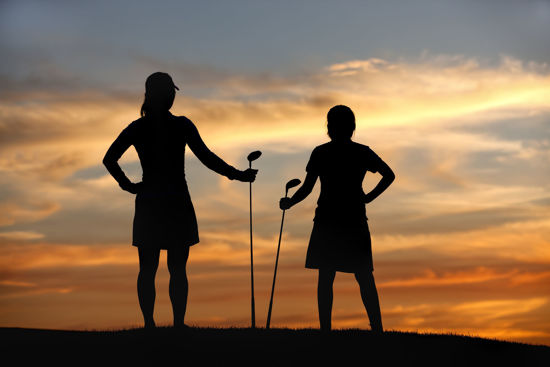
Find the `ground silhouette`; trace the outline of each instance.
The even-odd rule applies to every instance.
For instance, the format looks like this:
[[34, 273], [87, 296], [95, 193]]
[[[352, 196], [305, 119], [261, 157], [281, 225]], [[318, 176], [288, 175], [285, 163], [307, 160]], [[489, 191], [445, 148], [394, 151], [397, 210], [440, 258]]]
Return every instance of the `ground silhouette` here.
[[20, 364], [39, 362], [43, 364], [65, 365], [87, 363], [100, 363], [104, 365], [147, 365], [171, 361], [183, 365], [191, 363], [203, 366], [223, 366], [227, 365], [264, 366], [357, 365], [359, 360], [368, 361], [368, 365], [405, 366], [546, 366], [550, 358], [550, 347], [454, 335], [422, 334], [395, 332], [374, 333], [369, 331], [353, 329], [324, 332], [313, 329], [292, 329], [192, 328], [185, 330], [168, 327], [152, 329], [131, 329], [115, 331], [72, 331], [8, 328], [0, 328], [0, 342], [3, 360], [13, 360]]

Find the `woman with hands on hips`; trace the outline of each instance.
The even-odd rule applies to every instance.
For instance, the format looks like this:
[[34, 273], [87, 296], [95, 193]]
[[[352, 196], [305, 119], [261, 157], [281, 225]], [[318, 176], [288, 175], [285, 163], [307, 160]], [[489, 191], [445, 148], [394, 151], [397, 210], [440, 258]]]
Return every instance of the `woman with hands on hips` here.
[[[307, 197], [311, 192], [319, 177], [321, 184], [321, 188], [314, 219], [314, 223], [307, 251], [305, 267], [319, 270], [317, 295], [320, 325], [321, 330], [330, 330], [333, 298], [333, 284], [336, 272], [354, 273], [360, 288], [361, 297], [369, 318], [371, 329], [377, 332], [383, 332], [379, 301], [373, 274], [373, 266], [370, 233], [368, 226], [365, 205], [375, 199], [388, 188], [396, 177], [390, 167], [367, 146], [355, 142], [351, 140], [355, 127], [355, 117], [350, 107], [339, 105], [330, 109], [327, 116], [327, 130], [331, 141], [316, 147], [313, 151], [306, 168], [306, 177], [303, 184], [292, 197], [280, 199], [280, 209], [289, 209]], [[379, 172], [383, 177], [373, 190], [366, 194], [361, 187], [366, 171]]]
[[[137, 283], [138, 297], [146, 328], [156, 327], [153, 315], [155, 298], [155, 277], [159, 262], [160, 250], [167, 249], [167, 262], [170, 275], [169, 291], [172, 307], [175, 327], [185, 327], [184, 320], [187, 306], [188, 286], [186, 267], [189, 254], [189, 248], [199, 242], [197, 222], [185, 177], [185, 149], [187, 145], [202, 163], [213, 171], [230, 179], [245, 182], [254, 182], [257, 173], [255, 169], [238, 170], [225, 162], [207, 148], [193, 122], [183, 116], [174, 116], [169, 111], [173, 104], [177, 88], [168, 74], [156, 71], [147, 78], [145, 86], [145, 99], [141, 109], [141, 117], [127, 126], [112, 144], [105, 155], [103, 162], [107, 169], [123, 190], [136, 194], [132, 244], [138, 248], [139, 262], [139, 271]], [[132, 183], [126, 176], [117, 161], [132, 144], [136, 148], [142, 168], [143, 174], [142, 182]]]

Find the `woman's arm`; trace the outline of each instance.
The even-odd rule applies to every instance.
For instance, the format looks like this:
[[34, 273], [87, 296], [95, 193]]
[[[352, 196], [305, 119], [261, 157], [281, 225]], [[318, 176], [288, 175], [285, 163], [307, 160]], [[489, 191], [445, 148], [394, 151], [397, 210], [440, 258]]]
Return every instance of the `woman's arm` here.
[[244, 171], [241, 171], [228, 164], [210, 150], [208, 148], [203, 141], [195, 126], [191, 122], [189, 129], [189, 134], [188, 145], [192, 151], [205, 166], [219, 174], [227, 177], [232, 180], [236, 179], [245, 182], [253, 182], [256, 176], [257, 170], [253, 169], [248, 169]]
[[285, 197], [280, 200], [280, 208], [283, 210], [290, 209], [291, 207], [305, 199], [312, 191], [318, 178], [317, 174], [312, 173], [308, 172], [304, 181], [301, 187], [296, 191], [294, 195], [290, 198]]
[[132, 145], [128, 128], [121, 132], [121, 133], [108, 149], [103, 159], [103, 163], [109, 172], [118, 183], [122, 189], [136, 195], [141, 183], [135, 184], [130, 181], [125, 174], [118, 163], [118, 161], [127, 149]]
[[380, 159], [378, 172], [382, 175], [382, 178], [372, 191], [364, 195], [364, 200], [365, 204], [373, 201], [383, 192], [390, 186], [395, 179], [395, 174], [387, 164]]

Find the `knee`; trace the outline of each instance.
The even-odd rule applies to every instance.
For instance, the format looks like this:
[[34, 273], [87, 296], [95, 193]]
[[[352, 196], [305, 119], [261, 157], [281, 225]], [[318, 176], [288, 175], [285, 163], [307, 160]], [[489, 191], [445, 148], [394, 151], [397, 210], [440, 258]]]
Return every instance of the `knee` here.
[[174, 277], [175, 276], [186, 276], [186, 263], [184, 262], [181, 262], [177, 263], [169, 263], [168, 265], [168, 269], [170, 276]]
[[143, 281], [154, 281], [156, 274], [156, 268], [152, 267], [140, 267], [140, 272], [139, 270], [138, 278]]
[[185, 264], [183, 265], [177, 265], [169, 266], [168, 268], [168, 272], [171, 274], [169, 275], [175, 277], [180, 276], [187, 276], [187, 270]]

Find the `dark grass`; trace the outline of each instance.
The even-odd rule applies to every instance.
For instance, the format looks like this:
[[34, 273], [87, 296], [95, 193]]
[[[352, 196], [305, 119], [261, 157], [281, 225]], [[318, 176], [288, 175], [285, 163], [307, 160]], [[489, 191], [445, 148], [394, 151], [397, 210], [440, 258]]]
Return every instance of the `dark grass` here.
[[48, 365], [69, 365], [92, 364], [129, 366], [138, 365], [161, 365], [169, 362], [182, 366], [309, 366], [313, 365], [356, 366], [550, 366], [550, 347], [447, 334], [421, 334], [390, 331], [380, 335], [366, 330], [350, 329], [324, 333], [314, 329], [302, 329], [192, 328], [181, 330], [165, 327], [160, 327], [153, 330], [133, 329], [106, 331], [72, 331], [14, 328], [0, 328], [0, 352], [4, 361], [14, 358], [12, 365], [26, 365], [30, 362]]

